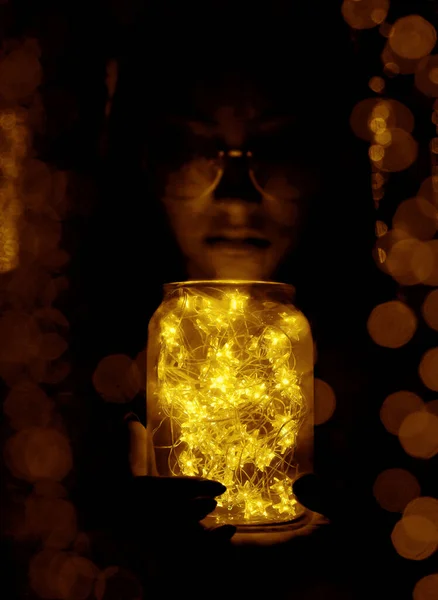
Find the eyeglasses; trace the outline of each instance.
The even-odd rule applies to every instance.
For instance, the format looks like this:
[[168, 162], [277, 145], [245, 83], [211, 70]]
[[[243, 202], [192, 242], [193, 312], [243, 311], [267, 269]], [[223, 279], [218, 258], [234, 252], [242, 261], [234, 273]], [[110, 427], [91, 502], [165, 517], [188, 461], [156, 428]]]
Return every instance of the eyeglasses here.
[[180, 159], [179, 164], [169, 169], [167, 194], [176, 198], [203, 198], [216, 192], [224, 196], [246, 195], [244, 197], [287, 198], [295, 197], [295, 187], [292, 183], [291, 173], [294, 174], [294, 183], [296, 183], [298, 157], [277, 153], [257, 153], [251, 150], [233, 149], [219, 150], [215, 155], [198, 152], [192, 156], [186, 155], [185, 159]]

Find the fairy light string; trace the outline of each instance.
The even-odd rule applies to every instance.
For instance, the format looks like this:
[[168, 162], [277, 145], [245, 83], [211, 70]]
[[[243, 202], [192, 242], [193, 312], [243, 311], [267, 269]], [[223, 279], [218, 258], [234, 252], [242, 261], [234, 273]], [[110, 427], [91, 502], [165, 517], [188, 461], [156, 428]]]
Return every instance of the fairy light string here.
[[245, 523], [282, 522], [294, 517], [299, 510], [291, 486], [295, 471], [294, 458], [298, 433], [308, 413], [308, 407], [301, 383], [302, 375], [297, 369], [294, 350], [305, 333], [303, 316], [291, 306], [258, 300], [237, 289], [215, 289], [213, 294], [186, 287], [177, 299], [175, 308], [160, 318], [156, 398], [159, 416], [153, 432], [155, 450], [166, 452], [169, 473], [176, 475], [201, 476], [222, 482], [228, 489], [218, 500], [215, 519]]

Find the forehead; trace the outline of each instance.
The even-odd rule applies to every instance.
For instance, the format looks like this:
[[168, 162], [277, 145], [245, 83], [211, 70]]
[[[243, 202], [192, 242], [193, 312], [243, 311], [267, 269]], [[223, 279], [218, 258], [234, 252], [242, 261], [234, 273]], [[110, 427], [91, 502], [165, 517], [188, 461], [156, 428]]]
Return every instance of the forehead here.
[[166, 94], [167, 101], [162, 104], [161, 108], [164, 114], [179, 120], [191, 121], [208, 125], [226, 125], [232, 122], [253, 123], [271, 120], [275, 118], [290, 118], [295, 116], [299, 110], [291, 92], [291, 86], [285, 86], [283, 82], [267, 75], [262, 72], [254, 73], [251, 69], [247, 70], [204, 73], [201, 78], [189, 73], [174, 82], [174, 89]]

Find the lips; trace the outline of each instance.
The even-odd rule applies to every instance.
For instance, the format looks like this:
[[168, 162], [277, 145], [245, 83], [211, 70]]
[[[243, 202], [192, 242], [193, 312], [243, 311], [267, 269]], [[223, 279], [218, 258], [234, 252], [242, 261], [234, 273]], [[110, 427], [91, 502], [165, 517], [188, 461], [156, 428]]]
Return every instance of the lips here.
[[267, 248], [271, 245], [267, 239], [259, 237], [248, 236], [242, 237], [228, 236], [224, 236], [211, 236], [206, 238], [206, 242], [210, 247], [234, 250], [263, 250]]

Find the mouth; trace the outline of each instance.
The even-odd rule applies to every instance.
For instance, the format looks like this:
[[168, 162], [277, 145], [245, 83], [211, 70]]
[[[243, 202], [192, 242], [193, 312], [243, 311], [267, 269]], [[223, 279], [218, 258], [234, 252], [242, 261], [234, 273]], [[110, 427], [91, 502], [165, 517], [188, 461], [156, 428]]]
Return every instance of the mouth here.
[[206, 244], [213, 249], [218, 249], [235, 252], [250, 252], [256, 250], [266, 250], [271, 244], [266, 238], [252, 237], [236, 237], [216, 236], [206, 237]]

